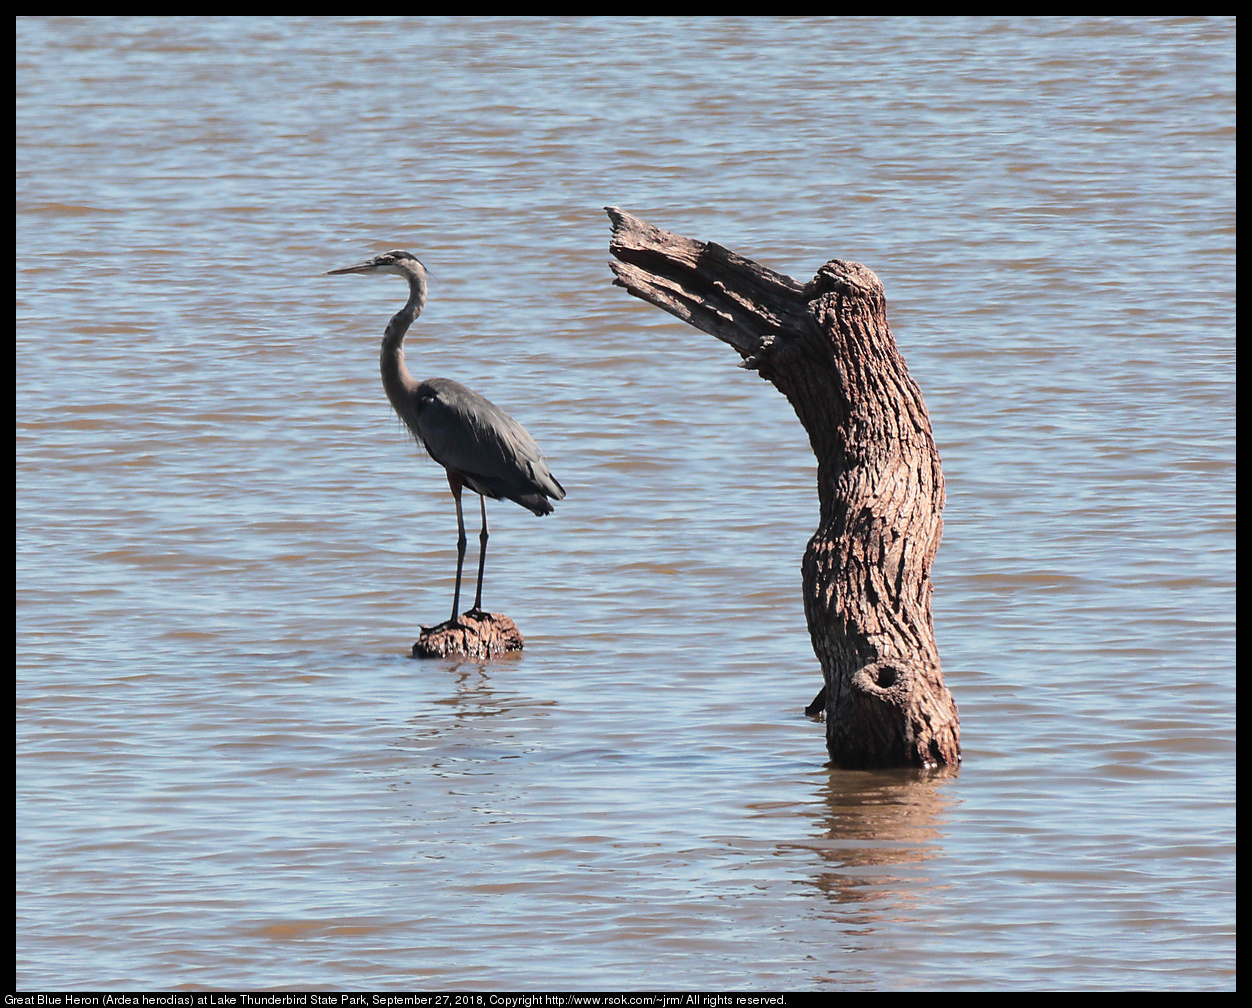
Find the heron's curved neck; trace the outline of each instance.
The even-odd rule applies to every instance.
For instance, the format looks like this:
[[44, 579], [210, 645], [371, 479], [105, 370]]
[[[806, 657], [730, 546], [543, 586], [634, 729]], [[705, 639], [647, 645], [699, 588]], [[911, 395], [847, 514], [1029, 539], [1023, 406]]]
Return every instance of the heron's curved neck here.
[[410, 295], [406, 304], [387, 324], [382, 343], [380, 361], [384, 387], [391, 401], [399, 412], [402, 408], [401, 403], [408, 403], [404, 392], [417, 384], [408, 371], [404, 360], [403, 343], [406, 334], [412, 323], [420, 314], [426, 302], [427, 289], [425, 278], [418, 273], [409, 275]]
[[427, 296], [427, 287], [425, 279], [420, 273], [412, 273], [408, 276], [410, 295], [406, 304], [389, 322], [385, 331], [384, 344], [393, 343], [398, 347], [402, 344], [405, 334], [415, 319], [419, 316], [425, 305]]

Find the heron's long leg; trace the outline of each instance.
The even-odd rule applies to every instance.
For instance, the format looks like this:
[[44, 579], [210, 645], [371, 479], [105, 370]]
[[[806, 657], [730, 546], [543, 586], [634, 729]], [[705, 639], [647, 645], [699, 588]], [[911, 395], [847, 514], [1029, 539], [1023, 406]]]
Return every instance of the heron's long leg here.
[[463, 563], [466, 550], [467, 542], [463, 518], [461, 499], [462, 482], [458, 477], [449, 472], [448, 479], [455, 501], [458, 526], [458, 553], [457, 568], [451, 622], [456, 623], [458, 615]]
[[481, 598], [487, 541], [489, 536], [485, 508], [485, 497], [480, 495], [480, 502], [482, 518], [482, 525], [480, 533], [480, 551], [476, 595], [473, 611], [477, 612], [481, 611]]

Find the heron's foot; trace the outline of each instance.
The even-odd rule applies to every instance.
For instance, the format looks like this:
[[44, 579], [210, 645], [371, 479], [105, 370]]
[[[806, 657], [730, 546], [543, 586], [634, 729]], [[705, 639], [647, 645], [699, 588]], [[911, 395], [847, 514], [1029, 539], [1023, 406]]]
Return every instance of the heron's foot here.
[[451, 617], [443, 623], [432, 629], [455, 628], [460, 628], [472, 631], [475, 624], [490, 618], [489, 614], [475, 608], [471, 608]]

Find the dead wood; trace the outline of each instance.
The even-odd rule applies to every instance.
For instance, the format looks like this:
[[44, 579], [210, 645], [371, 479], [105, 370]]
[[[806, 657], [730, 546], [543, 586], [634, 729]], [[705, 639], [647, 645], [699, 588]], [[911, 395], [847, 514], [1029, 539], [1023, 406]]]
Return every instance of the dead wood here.
[[805, 285], [717, 245], [665, 232], [617, 208], [606, 208], [612, 223], [611, 250], [617, 285], [734, 347], [742, 359], [739, 366], [755, 371], [786, 395], [807, 433], [816, 458], [820, 520], [801, 563], [805, 614], [825, 685], [808, 711], [825, 713], [827, 746], [833, 761], [844, 767], [955, 765], [960, 760], [958, 709], [943, 681], [933, 630], [930, 571], [942, 531], [943, 477], [927, 411], [887, 325], [885, 293], [876, 275], [859, 263], [833, 259]]
[[488, 658], [508, 652], [523, 650], [524, 640], [513, 619], [501, 614], [472, 611], [461, 614], [455, 622], [450, 620], [433, 627], [423, 627], [418, 639], [413, 646], [412, 658], [446, 657], [452, 655], [462, 655], [472, 658]]

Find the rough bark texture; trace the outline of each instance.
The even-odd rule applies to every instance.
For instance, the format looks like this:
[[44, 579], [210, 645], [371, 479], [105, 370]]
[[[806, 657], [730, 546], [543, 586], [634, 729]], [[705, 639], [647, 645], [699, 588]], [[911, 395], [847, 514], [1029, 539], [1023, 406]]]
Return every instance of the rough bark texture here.
[[457, 654], [473, 658], [488, 658], [505, 652], [523, 650], [524, 640], [513, 619], [501, 614], [472, 611], [461, 614], [455, 622], [448, 621], [433, 627], [423, 627], [418, 640], [413, 646], [412, 658], [442, 657]]
[[807, 285], [761, 266], [722, 247], [665, 232], [616, 208], [606, 208], [612, 223], [611, 250], [617, 285], [733, 346], [743, 359], [740, 366], [756, 371], [786, 396], [807, 432], [817, 460], [820, 525], [807, 546], [802, 567], [805, 615], [826, 685], [808, 712], [825, 712], [827, 746], [833, 761], [844, 767], [929, 766], [958, 763], [960, 756], [957, 707], [943, 680], [933, 632], [930, 570], [941, 534], [945, 486], [926, 408], [887, 326], [885, 297], [878, 277], [859, 263], [831, 259]]

